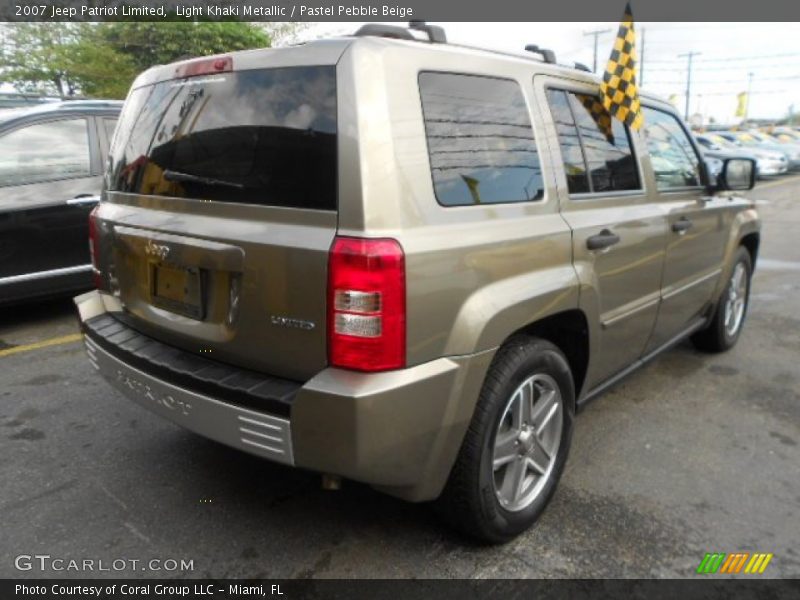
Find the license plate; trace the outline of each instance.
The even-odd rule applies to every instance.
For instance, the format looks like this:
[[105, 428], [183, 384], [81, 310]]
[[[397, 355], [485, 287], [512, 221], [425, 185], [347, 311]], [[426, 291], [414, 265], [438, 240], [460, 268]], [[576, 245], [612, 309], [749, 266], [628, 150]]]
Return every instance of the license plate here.
[[154, 305], [191, 318], [200, 320], [204, 318], [202, 272], [196, 268], [184, 268], [160, 264], [152, 266], [152, 301]]

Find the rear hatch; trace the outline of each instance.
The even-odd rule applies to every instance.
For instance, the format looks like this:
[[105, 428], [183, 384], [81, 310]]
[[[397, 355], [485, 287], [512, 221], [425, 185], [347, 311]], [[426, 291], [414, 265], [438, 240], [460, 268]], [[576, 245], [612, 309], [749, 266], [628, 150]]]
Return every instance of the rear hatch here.
[[101, 253], [98, 262], [106, 286], [124, 305], [122, 319], [149, 336], [208, 358], [303, 381], [326, 366], [326, 298], [328, 253], [337, 228], [337, 141], [336, 62], [343, 48], [334, 47], [323, 53], [296, 49], [258, 51], [161, 67], [140, 77], [126, 101], [110, 151], [105, 197], [96, 214]]

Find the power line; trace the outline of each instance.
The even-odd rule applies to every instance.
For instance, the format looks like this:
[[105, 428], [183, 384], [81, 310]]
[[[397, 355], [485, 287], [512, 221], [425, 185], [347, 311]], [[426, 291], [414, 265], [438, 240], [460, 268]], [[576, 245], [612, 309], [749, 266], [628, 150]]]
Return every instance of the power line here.
[[[800, 53], [787, 53], [755, 56], [751, 55], [746, 56], [719, 58], [710, 58], [697, 60], [698, 63], [727, 62], [739, 62], [751, 60], [761, 60], [788, 57], [800, 57]], [[674, 59], [656, 59], [649, 62], [666, 63], [677, 63], [681, 61]], [[682, 57], [686, 55], [678, 55]]]
[[[724, 80], [712, 79], [703, 79], [702, 85], [731, 84], [741, 84], [744, 78], [739, 78], [737, 79], [728, 79]], [[779, 81], [796, 80], [800, 79], [800, 75], [792, 75], [794, 76], [778, 77], [759, 77], [759, 81]], [[656, 79], [654, 83], [663, 85], [668, 84], [679, 84], [684, 82], [685, 80], [672, 79], [668, 80]], [[693, 67], [693, 71], [698, 70]]]
[[[778, 94], [785, 93], [790, 93], [797, 90], [783, 89], [772, 89], [770, 90], [761, 90], [752, 92], [752, 95]], [[727, 97], [735, 96], [737, 92], [734, 90], [730, 91], [724, 92], [709, 92], [699, 93], [695, 96], [729, 96]]]
[[[693, 70], [702, 71], [723, 71], [740, 70], [745, 68], [764, 69], [782, 69], [793, 68], [798, 63], [795, 61], [787, 61], [789, 62], [753, 65], [745, 62], [729, 66], [716, 65], [718, 66], [697, 66]], [[685, 71], [685, 67], [670, 67], [656, 66], [657, 72], [681, 72]]]

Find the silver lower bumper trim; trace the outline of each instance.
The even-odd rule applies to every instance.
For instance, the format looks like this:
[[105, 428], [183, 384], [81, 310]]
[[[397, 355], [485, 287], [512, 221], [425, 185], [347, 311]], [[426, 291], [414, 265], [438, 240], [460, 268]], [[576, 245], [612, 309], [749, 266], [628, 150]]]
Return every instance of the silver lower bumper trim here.
[[153, 377], [121, 361], [84, 336], [88, 356], [92, 365], [116, 388], [130, 399], [157, 414], [189, 430], [219, 442], [279, 463], [294, 465], [290, 420], [234, 406], [182, 388]]

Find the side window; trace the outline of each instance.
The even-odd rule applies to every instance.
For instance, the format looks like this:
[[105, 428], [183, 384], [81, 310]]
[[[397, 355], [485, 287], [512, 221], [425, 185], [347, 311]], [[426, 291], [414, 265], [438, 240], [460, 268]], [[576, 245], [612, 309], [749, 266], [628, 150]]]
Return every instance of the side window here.
[[0, 186], [17, 185], [41, 182], [51, 180], [89, 176], [90, 172], [90, 154], [86, 119], [69, 119], [32, 125], [15, 130], [0, 138]]
[[587, 193], [591, 191], [583, 152], [581, 148], [580, 139], [566, 92], [559, 90], [548, 89], [547, 94], [552, 115], [556, 128], [569, 192], [572, 194]]
[[548, 90], [548, 98], [556, 125], [570, 193], [600, 193], [641, 189], [636, 161], [631, 145], [627, 127], [616, 119], [612, 119], [595, 95], [553, 90]]
[[109, 144], [111, 143], [118, 119], [116, 118], [105, 117], [102, 119], [105, 130], [107, 139]]
[[479, 76], [426, 72], [418, 76], [433, 183], [438, 203], [447, 206], [523, 202], [541, 199], [545, 193], [539, 157], [527, 108], [519, 85], [516, 81]]
[[684, 129], [675, 116], [666, 112], [648, 107], [644, 107], [644, 125], [642, 129], [647, 145], [655, 175], [658, 190], [700, 186], [702, 181], [700, 173], [700, 160]]

